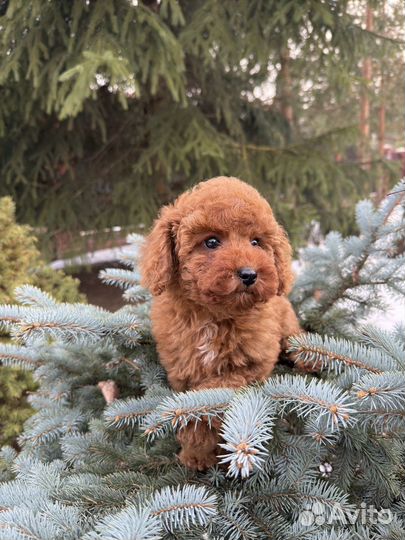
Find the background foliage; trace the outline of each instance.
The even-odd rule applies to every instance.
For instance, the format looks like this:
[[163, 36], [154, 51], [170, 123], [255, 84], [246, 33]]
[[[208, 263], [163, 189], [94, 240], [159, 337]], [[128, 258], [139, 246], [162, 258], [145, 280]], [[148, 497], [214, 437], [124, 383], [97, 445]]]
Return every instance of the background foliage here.
[[[72, 1], [12, 0], [0, 24], [0, 82], [2, 93], [0, 108], [0, 193], [14, 196], [20, 220], [45, 227], [51, 236], [66, 230], [97, 229], [107, 226], [149, 224], [158, 207], [189, 185], [216, 174], [237, 175], [261, 188], [296, 243], [305, 236], [305, 226], [313, 218], [320, 217], [325, 230], [336, 227], [343, 231], [353, 226], [351, 207], [357, 196], [375, 190], [382, 172], [372, 166], [381, 158], [377, 154], [366, 171], [357, 156], [356, 138], [359, 96], [366, 84], [369, 93], [378, 94], [378, 83], [362, 83], [361, 66], [364, 57], [371, 57], [374, 63], [393, 63], [386, 113], [394, 118], [402, 91], [403, 59], [400, 52], [398, 17], [404, 16], [402, 2], [395, 3], [397, 13], [384, 15], [385, 29], [364, 30], [365, 2], [307, 0], [303, 1], [216, 0]], [[394, 137], [400, 125], [392, 121]]]
[[[60, 301], [82, 302], [86, 299], [78, 290], [78, 281], [60, 271], [53, 270], [45, 265], [36, 246], [37, 241], [30, 226], [17, 224], [15, 218], [15, 207], [13, 201], [8, 197], [0, 198], [0, 303], [10, 303], [15, 301], [14, 294], [15, 287], [28, 283], [38, 286], [52, 294]], [[27, 392], [35, 390], [35, 385], [30, 375], [15, 368], [0, 367], [0, 445], [13, 442], [22, 429], [23, 422], [32, 414], [32, 410], [27, 404], [26, 400]], [[6, 342], [6, 337], [3, 333], [1, 340]], [[0, 363], [2, 358], [0, 353]]]

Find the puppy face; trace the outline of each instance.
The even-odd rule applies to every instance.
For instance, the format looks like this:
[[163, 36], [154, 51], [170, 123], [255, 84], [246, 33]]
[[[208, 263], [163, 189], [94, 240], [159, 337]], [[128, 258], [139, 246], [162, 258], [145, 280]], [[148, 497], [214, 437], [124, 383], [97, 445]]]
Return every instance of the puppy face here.
[[247, 309], [256, 303], [265, 302], [272, 296], [287, 293], [291, 283], [290, 259], [291, 251], [286, 235], [275, 220], [270, 207], [254, 188], [236, 179], [220, 177], [201, 183], [191, 191], [184, 194], [171, 206], [165, 208], [146, 241], [141, 260], [143, 283], [151, 289], [152, 294], [159, 294], [169, 287], [174, 287], [186, 298], [198, 304], [231, 312]]
[[279, 279], [275, 263], [275, 255], [272, 246], [272, 233], [265, 216], [255, 215], [256, 207], [244, 201], [229, 197], [221, 201], [214, 201], [184, 217], [180, 224], [177, 236], [177, 252], [179, 264], [179, 284], [188, 298], [200, 304], [227, 306], [243, 309], [257, 302], [264, 302], [277, 293], [279, 288]]

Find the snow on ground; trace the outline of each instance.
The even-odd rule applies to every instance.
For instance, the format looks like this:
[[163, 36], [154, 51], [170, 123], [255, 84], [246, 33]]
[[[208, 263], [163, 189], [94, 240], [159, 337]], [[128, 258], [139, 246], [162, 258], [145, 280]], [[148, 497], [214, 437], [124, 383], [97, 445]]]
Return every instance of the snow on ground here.
[[74, 266], [79, 266], [99, 264], [115, 261], [119, 259], [122, 254], [123, 247], [118, 247], [107, 249], [97, 250], [93, 252], [89, 252], [85, 254], [68, 259], [60, 259], [53, 261], [50, 265], [53, 269], [57, 270], [64, 269]]
[[398, 296], [395, 300], [392, 296], [383, 295], [384, 299], [387, 304], [387, 309], [383, 311], [372, 310], [366, 322], [386, 330], [392, 330], [396, 325], [400, 324], [405, 325], [405, 299], [401, 300]]

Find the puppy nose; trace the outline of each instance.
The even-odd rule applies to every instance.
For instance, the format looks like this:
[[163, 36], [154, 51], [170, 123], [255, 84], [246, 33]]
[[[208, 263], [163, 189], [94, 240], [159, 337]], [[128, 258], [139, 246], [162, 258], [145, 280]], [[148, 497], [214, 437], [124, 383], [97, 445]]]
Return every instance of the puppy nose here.
[[237, 271], [238, 275], [242, 281], [244, 285], [249, 286], [253, 284], [256, 280], [257, 278], [257, 274], [255, 270], [251, 268], [242, 268]]

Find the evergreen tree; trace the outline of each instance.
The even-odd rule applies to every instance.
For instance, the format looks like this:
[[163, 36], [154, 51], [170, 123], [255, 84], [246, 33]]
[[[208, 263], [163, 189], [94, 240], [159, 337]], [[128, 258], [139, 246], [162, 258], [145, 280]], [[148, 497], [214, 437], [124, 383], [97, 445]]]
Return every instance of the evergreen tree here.
[[[43, 540], [214, 539], [386, 540], [405, 537], [405, 484], [403, 462], [405, 447], [405, 351], [404, 326], [389, 333], [361, 323], [368, 310], [377, 303], [380, 288], [388, 289], [403, 298], [405, 294], [405, 181], [375, 209], [368, 200], [357, 205], [358, 236], [345, 238], [331, 232], [323, 247], [304, 250], [304, 267], [292, 296], [305, 324], [319, 331], [291, 338], [290, 345], [299, 360], [317, 368], [319, 375], [304, 375], [282, 368], [264, 383], [237, 390], [224, 388], [176, 393], [169, 388], [155, 353], [148, 320], [149, 294], [139, 286], [136, 261], [139, 238], [133, 236], [124, 258], [129, 268], [103, 271], [103, 281], [120, 285], [129, 304], [114, 314], [90, 305], [60, 303], [33, 286], [21, 286], [16, 294], [21, 305], [0, 307], [0, 321], [15, 338], [15, 344], [1, 346], [1, 353], [8, 363], [32, 370], [41, 387], [30, 399], [37, 412], [28, 422], [20, 439], [21, 453], [6, 447], [1, 451], [0, 516], [0, 539], [17, 540], [32, 538]], [[223, 464], [200, 474], [186, 469], [177, 462], [174, 433], [188, 422], [203, 418], [223, 418]], [[113, 380], [122, 394], [106, 406], [99, 385]], [[381, 512], [371, 516], [371, 509]]]
[[16, 287], [23, 284], [32, 284], [53, 295], [58, 301], [65, 302], [85, 301], [84, 295], [79, 293], [78, 288], [79, 284], [78, 280], [71, 277], [60, 271], [54, 270], [46, 265], [37, 247], [37, 240], [30, 226], [17, 224], [15, 214], [15, 205], [10, 197], [0, 198], [0, 303], [9, 303], [14, 301], [13, 293]]
[[[30, 226], [17, 224], [15, 218], [15, 207], [13, 201], [8, 197], [0, 198], [0, 303], [8, 303], [16, 301], [13, 295], [15, 287], [24, 283], [31, 283], [54, 295], [58, 301], [84, 301], [86, 297], [78, 292], [78, 281], [60, 271], [56, 271], [46, 266], [36, 246], [37, 241]], [[0, 367], [0, 444], [11, 443], [15, 441], [17, 435], [21, 432], [24, 421], [32, 414], [32, 410], [27, 403], [26, 398], [27, 392], [34, 390], [35, 385], [30, 374], [14, 368]], [[6, 337], [0, 333], [0, 340], [6, 341]], [[0, 353], [0, 366], [2, 357]]]
[[[63, 230], [96, 229], [114, 225], [148, 224], [158, 207], [195, 181], [220, 174], [238, 176], [261, 187], [294, 239], [303, 237], [303, 224], [321, 213], [323, 225], [345, 227], [347, 208], [357, 193], [369, 192], [368, 178], [349, 163], [336, 162], [336, 157], [354, 136], [353, 130], [330, 122], [320, 130], [310, 129], [312, 117], [299, 129], [301, 101], [305, 95], [305, 83], [314, 76], [314, 65], [332, 100], [357, 71], [358, 62], [366, 52], [377, 58], [381, 50], [375, 46], [375, 36], [363, 30], [350, 9], [351, 1], [315, 0], [280, 2], [276, 0], [208, 0], [70, 1], [12, 0], [0, 22], [0, 82], [2, 93], [0, 105], [0, 194], [11, 194], [18, 203], [18, 217], [28, 223], [45, 226], [50, 234]], [[277, 97], [270, 105], [255, 97], [259, 87], [273, 85], [269, 79], [276, 79]], [[292, 86], [288, 81], [286, 49], [290, 51]], [[340, 201], [346, 202], [343, 213]], [[296, 51], [301, 59], [292, 58]]]
[[[22, 431], [24, 422], [33, 414], [33, 410], [27, 402], [27, 394], [37, 389], [37, 387], [30, 374], [20, 369], [13, 367], [0, 367], [0, 445], [9, 444], [15, 444], [17, 437]], [[0, 353], [0, 359], [2, 358]]]

